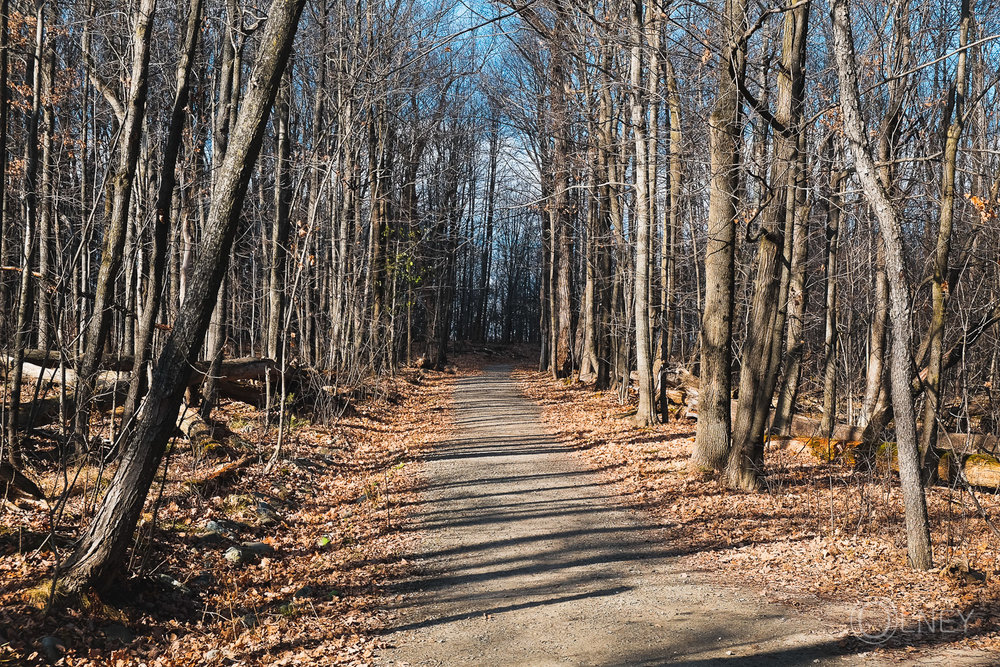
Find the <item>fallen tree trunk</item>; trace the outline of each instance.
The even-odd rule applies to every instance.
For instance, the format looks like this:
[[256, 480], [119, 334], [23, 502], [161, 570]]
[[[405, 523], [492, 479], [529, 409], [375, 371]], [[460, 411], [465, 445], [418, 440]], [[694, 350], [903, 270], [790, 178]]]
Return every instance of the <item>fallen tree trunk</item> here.
[[182, 404], [178, 416], [176, 424], [177, 428], [189, 441], [193, 449], [200, 454], [218, 444], [214, 439], [214, 429], [201, 417], [199, 410], [190, 407], [186, 404]]
[[[50, 367], [42, 366], [32, 363], [24, 363], [22, 367], [22, 377], [34, 380], [39, 380], [57, 385], [64, 384], [69, 387], [75, 386], [79, 382], [76, 372], [69, 367], [62, 371], [57, 367]], [[99, 372], [95, 382], [96, 391], [100, 393], [118, 390], [123, 383], [127, 388], [130, 373], [110, 370]], [[9, 356], [7, 362], [12, 363]]]
[[[253, 381], [263, 381], [270, 372], [275, 380], [279, 371], [271, 359], [246, 358], [223, 361], [217, 378], [227, 385], [234, 399], [249, 401], [256, 393], [252, 388], [235, 384], [236, 380]], [[62, 371], [58, 368], [58, 359], [46, 355], [40, 351], [31, 351], [26, 356], [26, 362], [30, 356], [42, 364], [32, 362], [23, 364], [23, 377], [59, 385], [64, 384], [69, 387], [75, 387], [78, 383], [78, 376], [74, 370], [67, 368]], [[98, 373], [96, 381], [97, 392], [102, 393], [121, 390], [124, 384], [126, 388], [132, 373], [112, 369]], [[202, 382], [210, 364], [205, 361], [196, 365], [188, 386], [196, 386]], [[8, 363], [12, 363], [12, 359], [7, 356]]]
[[[938, 442], [941, 446], [935, 450], [937, 461], [937, 479], [942, 483], [953, 483], [960, 472], [970, 486], [992, 490], [1000, 490], [1000, 461], [997, 457], [961, 447], [951, 448], [944, 442]], [[820, 438], [786, 437], [772, 437], [773, 443], [782, 448], [800, 452], [805, 451], [818, 460], [827, 463], [838, 462], [848, 465], [854, 465], [854, 454], [864, 445], [863, 441], [850, 441]], [[882, 472], [898, 472], [898, 461], [895, 442], [883, 442], [874, 448], [873, 456], [876, 469]], [[968, 434], [950, 434], [951, 438], [965, 438]]]
[[9, 500], [13, 501], [23, 497], [44, 500], [45, 496], [41, 489], [30, 479], [6, 460], [0, 460], [0, 500]]
[[[219, 377], [235, 380], [265, 380], [269, 373], [274, 380], [280, 378], [280, 369], [274, 360], [266, 358], [246, 357], [223, 360], [219, 372]], [[24, 360], [29, 363], [47, 369], [57, 368], [64, 358], [58, 351], [36, 350], [26, 350]], [[131, 371], [135, 359], [131, 356], [117, 357], [105, 355], [99, 367], [108, 371]], [[195, 384], [201, 382], [211, 365], [211, 361], [200, 361], [195, 364], [190, 383]], [[72, 369], [77, 364], [77, 360], [69, 359], [67, 365]], [[5, 353], [8, 363], [12, 363], [11, 357]], [[77, 376], [73, 373], [74, 382]]]

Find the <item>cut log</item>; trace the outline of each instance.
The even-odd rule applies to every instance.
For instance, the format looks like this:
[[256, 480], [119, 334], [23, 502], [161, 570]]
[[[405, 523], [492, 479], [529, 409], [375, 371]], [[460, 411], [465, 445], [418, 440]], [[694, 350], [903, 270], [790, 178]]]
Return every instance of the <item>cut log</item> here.
[[191, 443], [193, 449], [201, 453], [218, 445], [214, 438], [214, 430], [200, 415], [198, 410], [182, 404], [177, 418], [177, 429], [186, 436]]
[[950, 484], [954, 481], [960, 467], [960, 460], [959, 455], [951, 451], [944, 451], [938, 459], [937, 472], [937, 476], [939, 481], [946, 484]]
[[963, 472], [966, 480], [971, 486], [993, 489], [1000, 488], [1000, 461], [995, 457], [984, 454], [973, 454], [966, 459], [963, 465]]

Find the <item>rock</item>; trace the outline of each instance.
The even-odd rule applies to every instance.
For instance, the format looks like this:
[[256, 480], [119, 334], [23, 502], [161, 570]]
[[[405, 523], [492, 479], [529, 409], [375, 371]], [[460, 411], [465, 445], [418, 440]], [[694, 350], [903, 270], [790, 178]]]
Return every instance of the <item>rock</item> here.
[[102, 628], [102, 630], [109, 641], [116, 641], [122, 644], [130, 644], [134, 639], [134, 635], [123, 624], [115, 623]]
[[212, 661], [220, 655], [218, 649], [211, 649], [203, 654], [203, 658], [207, 661]]
[[173, 589], [185, 594], [190, 594], [191, 590], [183, 584], [169, 575], [164, 573], [156, 575], [156, 580], [166, 587]]
[[261, 525], [271, 525], [279, 522], [280, 518], [276, 510], [268, 503], [264, 501], [258, 501], [256, 507], [256, 512], [261, 521]]
[[269, 544], [262, 542], [245, 542], [240, 546], [244, 549], [258, 556], [273, 556], [276, 554], [276, 550]]
[[45, 636], [39, 642], [42, 651], [50, 663], [54, 663], [58, 661], [66, 650], [66, 648], [62, 640], [54, 636]]
[[191, 584], [198, 587], [207, 587], [215, 582], [215, 577], [210, 571], [202, 571], [190, 581]]
[[239, 547], [230, 547], [223, 553], [224, 559], [235, 565], [242, 565], [252, 558], [252, 554]]
[[249, 613], [244, 615], [241, 619], [241, 623], [245, 628], [250, 629], [256, 626], [259, 622], [257, 615], [253, 613]]
[[197, 545], [203, 547], [218, 546], [226, 543], [229, 539], [218, 533], [214, 532], [210, 532], [196, 537], [195, 540]]
[[247, 507], [253, 504], [254, 500], [252, 497], [246, 494], [230, 494], [224, 498], [224, 505], [228, 507], [237, 509]]
[[253, 562], [262, 557], [272, 556], [276, 553], [273, 547], [265, 543], [259, 542], [247, 542], [238, 546], [230, 547], [223, 555], [226, 560], [235, 565], [242, 565]]
[[316, 589], [311, 586], [307, 585], [297, 590], [293, 595], [293, 599], [308, 598], [315, 597], [316, 593]]
[[237, 540], [241, 533], [248, 531], [250, 527], [243, 523], [222, 519], [210, 520], [203, 526], [208, 533], [222, 535]]

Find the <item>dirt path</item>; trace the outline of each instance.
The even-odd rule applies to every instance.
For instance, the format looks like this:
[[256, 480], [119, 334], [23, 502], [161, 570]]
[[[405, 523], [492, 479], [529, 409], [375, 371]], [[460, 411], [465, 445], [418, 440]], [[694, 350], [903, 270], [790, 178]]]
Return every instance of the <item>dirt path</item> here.
[[845, 653], [833, 626], [824, 624], [814, 610], [800, 610], [764, 603], [759, 592], [734, 590], [680, 569], [670, 545], [646, 516], [620, 507], [595, 471], [586, 468], [544, 430], [536, 404], [520, 396], [506, 368], [493, 368], [478, 376], [460, 379], [455, 394], [458, 437], [433, 450], [426, 467], [427, 486], [416, 514], [416, 528], [422, 534], [416, 579], [408, 582], [402, 594], [380, 664], [439, 665], [635, 665], [675, 663], [694, 665], [734, 663], [746, 665], [857, 664], [863, 657]]

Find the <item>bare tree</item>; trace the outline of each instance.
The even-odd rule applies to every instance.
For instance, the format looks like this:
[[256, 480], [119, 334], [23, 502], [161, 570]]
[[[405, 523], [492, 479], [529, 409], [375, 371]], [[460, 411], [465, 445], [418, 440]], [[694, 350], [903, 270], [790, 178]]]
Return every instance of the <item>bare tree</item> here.
[[890, 305], [893, 339], [891, 359], [891, 380], [892, 402], [895, 416], [899, 465], [905, 508], [905, 518], [909, 561], [914, 568], [925, 570], [933, 566], [926, 502], [920, 476], [919, 457], [911, 382], [910, 342], [912, 334], [910, 295], [905, 274], [900, 222], [886, 190], [878, 176], [860, 106], [853, 37], [847, 0], [832, 0], [831, 7], [834, 41], [833, 50], [839, 79], [844, 126], [856, 171], [868, 201], [877, 216], [886, 249], [886, 265], [889, 278]]

